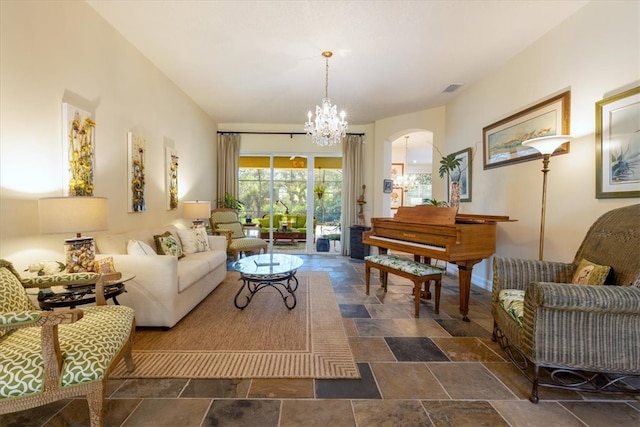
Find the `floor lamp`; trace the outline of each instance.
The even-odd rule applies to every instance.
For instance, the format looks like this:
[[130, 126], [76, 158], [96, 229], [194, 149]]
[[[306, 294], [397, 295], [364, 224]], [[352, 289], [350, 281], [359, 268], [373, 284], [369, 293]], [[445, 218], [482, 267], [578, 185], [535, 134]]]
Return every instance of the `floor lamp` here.
[[523, 142], [522, 145], [534, 148], [540, 152], [543, 156], [543, 185], [542, 196], [541, 219], [540, 231], [539, 250], [539, 260], [543, 260], [544, 237], [545, 223], [546, 200], [547, 184], [547, 174], [550, 170], [548, 167], [551, 155], [557, 148], [571, 139], [571, 136], [565, 135], [555, 135], [531, 139]]

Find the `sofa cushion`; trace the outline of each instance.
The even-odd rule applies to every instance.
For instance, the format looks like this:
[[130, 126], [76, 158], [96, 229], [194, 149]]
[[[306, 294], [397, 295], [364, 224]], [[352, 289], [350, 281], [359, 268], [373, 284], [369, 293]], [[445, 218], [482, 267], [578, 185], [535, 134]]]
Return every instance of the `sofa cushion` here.
[[96, 233], [94, 236], [97, 252], [103, 254], [127, 254], [127, 246], [129, 240], [137, 240], [145, 243], [153, 248], [156, 246], [154, 236], [162, 234], [168, 231], [171, 232], [174, 237], [178, 238], [176, 226], [171, 225], [159, 228], [134, 230], [114, 234], [102, 233]]
[[170, 255], [178, 257], [178, 259], [182, 258], [184, 255], [179, 239], [175, 237], [168, 231], [160, 235], [155, 235], [154, 238], [156, 245], [156, 249], [158, 254], [163, 255]]
[[184, 253], [187, 254], [208, 251], [210, 250], [206, 229], [201, 227], [201, 228], [182, 230], [177, 230]]
[[187, 289], [211, 271], [207, 260], [202, 258], [191, 256], [197, 254], [191, 254], [179, 261], [177, 266], [178, 282], [178, 293], [182, 292]]
[[137, 240], [129, 240], [127, 246], [127, 254], [140, 255], [157, 255], [156, 251], [150, 246], [144, 242]]
[[579, 264], [573, 276], [572, 283], [576, 284], [599, 285], [603, 285], [608, 277], [611, 267], [599, 265], [585, 259], [582, 259]]

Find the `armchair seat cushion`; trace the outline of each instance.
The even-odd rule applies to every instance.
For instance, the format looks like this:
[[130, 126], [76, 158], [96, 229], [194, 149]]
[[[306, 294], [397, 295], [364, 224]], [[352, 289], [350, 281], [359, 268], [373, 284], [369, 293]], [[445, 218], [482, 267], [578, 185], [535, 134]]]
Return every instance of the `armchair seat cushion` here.
[[524, 301], [525, 293], [523, 290], [511, 289], [500, 290], [498, 298], [500, 305], [521, 327], [523, 323], [524, 311]]
[[[63, 360], [61, 387], [103, 380], [113, 361], [129, 339], [135, 311], [127, 306], [96, 306], [83, 309], [84, 317], [76, 322], [59, 326], [59, 339]], [[0, 399], [29, 395], [43, 392], [44, 378], [44, 367], [41, 346], [41, 327], [31, 327], [13, 331], [2, 337], [0, 357]]]

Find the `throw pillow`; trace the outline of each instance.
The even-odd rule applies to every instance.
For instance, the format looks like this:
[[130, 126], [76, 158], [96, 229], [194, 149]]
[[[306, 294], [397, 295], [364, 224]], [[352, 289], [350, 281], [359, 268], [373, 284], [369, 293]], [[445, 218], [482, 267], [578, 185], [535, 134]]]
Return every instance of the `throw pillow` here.
[[144, 255], [157, 255], [156, 251], [150, 246], [144, 242], [137, 240], [129, 240], [127, 246], [127, 254]]
[[156, 243], [157, 253], [161, 255], [170, 255], [178, 257], [178, 259], [185, 257], [181, 246], [179, 240], [174, 237], [169, 231], [168, 231], [163, 234], [154, 236], [154, 240]]
[[612, 267], [599, 265], [585, 259], [582, 259], [579, 264], [573, 276], [572, 283], [577, 284], [600, 285], [604, 284]]
[[209, 251], [210, 250], [207, 233], [205, 228], [200, 227], [200, 228], [184, 230], [177, 230], [184, 253], [186, 254]]

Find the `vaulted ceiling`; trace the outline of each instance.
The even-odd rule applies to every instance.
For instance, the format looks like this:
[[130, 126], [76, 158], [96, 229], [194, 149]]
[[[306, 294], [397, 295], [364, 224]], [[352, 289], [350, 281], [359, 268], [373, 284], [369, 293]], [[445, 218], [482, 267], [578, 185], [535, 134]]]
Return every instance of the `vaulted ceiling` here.
[[[290, 1], [88, 0], [88, 4], [219, 123], [267, 123], [300, 124], [301, 129], [308, 110], [314, 109], [324, 96], [325, 61], [320, 52], [329, 50], [335, 53], [329, 61], [329, 96], [332, 102], [346, 111], [349, 124], [366, 124], [380, 119], [443, 105], [465, 89], [496, 69], [585, 5], [588, 1], [495, 1], [475, 0], [465, 1]], [[463, 85], [456, 91], [451, 93], [442, 92], [451, 84]]]

